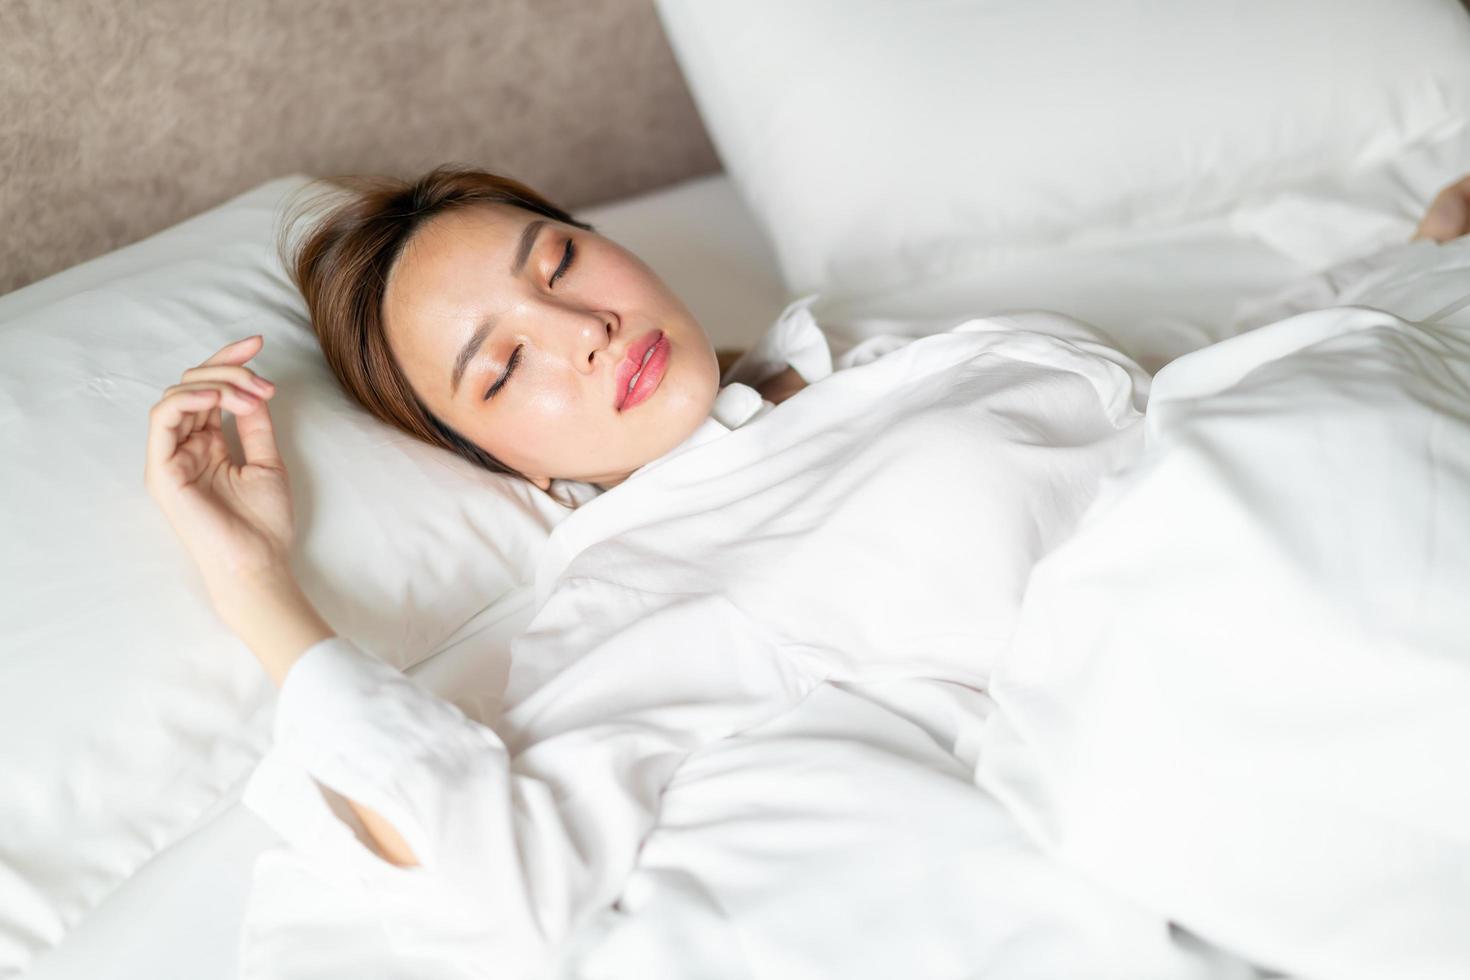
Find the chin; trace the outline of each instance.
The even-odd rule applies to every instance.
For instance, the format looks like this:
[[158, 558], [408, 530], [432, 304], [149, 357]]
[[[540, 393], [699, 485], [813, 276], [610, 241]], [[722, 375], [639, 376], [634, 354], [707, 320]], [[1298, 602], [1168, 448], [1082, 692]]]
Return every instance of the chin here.
[[657, 422], [661, 431], [663, 447], [658, 454], [668, 451], [689, 437], [710, 415], [718, 390], [718, 373], [699, 371], [683, 375], [677, 391], [671, 391]]
[[666, 404], [666, 410], [663, 414], [670, 428], [684, 431], [682, 438], [686, 437], [710, 414], [718, 392], [718, 376], [712, 380], [705, 375], [688, 384], [681, 385], [676, 397], [670, 398]]

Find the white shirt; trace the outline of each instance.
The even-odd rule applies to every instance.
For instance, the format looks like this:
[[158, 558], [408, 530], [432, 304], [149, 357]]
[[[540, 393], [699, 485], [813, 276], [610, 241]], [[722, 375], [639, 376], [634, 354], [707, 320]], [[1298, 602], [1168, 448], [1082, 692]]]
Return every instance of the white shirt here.
[[[435, 976], [543, 977], [569, 933], [617, 898], [658, 815], [660, 794], [682, 762], [704, 745], [739, 734], [791, 710], [825, 681], [929, 677], [982, 687], [991, 657], [1008, 640], [1029, 566], [1070, 529], [1103, 475], [1137, 451], [1147, 376], [1076, 320], [1044, 313], [974, 320], [925, 339], [877, 336], [849, 351], [835, 367], [805, 298], [789, 306], [759, 345], [729, 371], [709, 418], [680, 445], [584, 503], [555, 528], [536, 574], [538, 612], [514, 644], [503, 718], [491, 730], [339, 636], [314, 645], [289, 671], [279, 695], [272, 749], [253, 776], [244, 799], [325, 875], [370, 893], [395, 954], [434, 965]], [[400, 833], [422, 864], [409, 870], [389, 865], [361, 842], [314, 783], [375, 810]], [[736, 377], [756, 382], [790, 362], [810, 385], [776, 407]]]

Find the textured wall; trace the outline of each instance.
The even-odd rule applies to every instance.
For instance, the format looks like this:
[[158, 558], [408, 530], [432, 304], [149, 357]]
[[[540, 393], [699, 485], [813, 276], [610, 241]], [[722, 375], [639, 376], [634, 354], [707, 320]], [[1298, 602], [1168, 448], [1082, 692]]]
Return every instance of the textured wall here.
[[446, 160], [470, 163], [518, 177], [568, 208], [598, 202], [718, 169], [719, 165], [649, 0], [0, 0], [0, 294], [156, 231], [273, 177], [289, 173], [385, 172], [407, 176]]

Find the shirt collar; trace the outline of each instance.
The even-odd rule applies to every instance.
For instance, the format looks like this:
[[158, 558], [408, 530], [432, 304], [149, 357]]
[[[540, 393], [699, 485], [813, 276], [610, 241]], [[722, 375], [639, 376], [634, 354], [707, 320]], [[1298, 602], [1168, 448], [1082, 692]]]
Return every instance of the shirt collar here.
[[[605, 492], [592, 484], [579, 481], [553, 480], [553, 486], [558, 486], [575, 501], [573, 509], [552, 531], [538, 564], [534, 578], [537, 608], [546, 599], [556, 577], [576, 553], [588, 544], [587, 532], [598, 533], [596, 522], [589, 526], [581, 508], [595, 499], [634, 480], [681, 454], [711, 441], [759, 418], [776, 406], [762, 397], [757, 390], [743, 383], [731, 383], [720, 389], [709, 414], [686, 439], [664, 454], [636, 469], [621, 483]], [[589, 511], [599, 511], [599, 507], [591, 507]]]
[[711, 408], [710, 413], [686, 439], [664, 454], [638, 468], [627, 479], [635, 478], [698, 446], [705, 444], [740, 427], [761, 416], [775, 406], [767, 401], [753, 388], [743, 383], [730, 383], [720, 389]]
[[[773, 408], [775, 404], [765, 400], [752, 386], [734, 381], [720, 389], [711, 408], [710, 413], [686, 439], [662, 455], [634, 470], [623, 482], [632, 480], [677, 456], [726, 434], [762, 416]], [[591, 484], [579, 481], [554, 480], [578, 507], [605, 491]]]

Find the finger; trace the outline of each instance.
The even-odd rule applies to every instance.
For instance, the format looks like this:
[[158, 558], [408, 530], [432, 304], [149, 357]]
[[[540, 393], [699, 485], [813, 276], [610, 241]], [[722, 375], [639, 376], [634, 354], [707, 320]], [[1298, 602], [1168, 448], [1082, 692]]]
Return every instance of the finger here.
[[165, 468], [174, 455], [179, 445], [177, 434], [178, 428], [185, 414], [202, 408], [218, 400], [221, 393], [216, 389], [196, 389], [168, 394], [150, 409], [146, 456], [145, 481], [157, 474], [165, 472]]
[[180, 445], [186, 444], [193, 434], [207, 427], [210, 418], [213, 412], [217, 411], [221, 399], [217, 398], [210, 405], [202, 409], [185, 413], [177, 429], [177, 437]]
[[227, 382], [208, 381], [206, 382], [191, 382], [172, 386], [165, 391], [165, 395], [178, 391], [209, 389], [221, 391], [223, 398], [220, 406], [238, 415], [251, 410], [262, 400], [262, 396], [255, 395]]
[[182, 390], [191, 390], [195, 385], [220, 392], [220, 399], [198, 411], [190, 418], [186, 418], [180, 427], [179, 442], [183, 443], [193, 434], [210, 429], [222, 431], [222, 412], [227, 410], [239, 418], [253, 411], [264, 402], [262, 398], [240, 390], [226, 383], [216, 382], [201, 382], [176, 387]]
[[1431, 204], [1415, 233], [1413, 240], [1428, 238], [1440, 242], [1447, 241], [1464, 234], [1470, 224], [1470, 212], [1464, 195], [1456, 188], [1449, 188], [1440, 193]]
[[[177, 438], [180, 445], [186, 445], [193, 434], [208, 427], [212, 418], [219, 410], [220, 399], [215, 399], [210, 405], [198, 410], [184, 413], [177, 430]], [[192, 390], [182, 386], [175, 386], [167, 391], [181, 390]]]
[[[242, 365], [257, 353], [263, 346], [263, 335], [255, 335], [232, 342], [222, 348], [204, 362], [201, 368], [211, 368], [218, 365]], [[190, 431], [206, 428], [220, 429], [222, 425], [222, 407], [217, 404], [191, 422]], [[274, 386], [266, 381], [266, 388], [251, 386], [258, 392], [262, 392], [268, 397], [274, 390]], [[239, 409], [231, 405], [231, 411], [239, 413]], [[199, 368], [187, 370], [186, 375]]]
[[201, 428], [211, 409], [204, 409], [185, 413], [176, 431], [178, 441], [181, 445], [186, 444], [193, 434]]
[[189, 413], [181, 429], [181, 442], [186, 441], [188, 437], [195, 433], [212, 429], [218, 430], [222, 429], [222, 410], [218, 399], [212, 406], [199, 411]]
[[246, 464], [281, 466], [269, 405], [262, 399], [257, 406], [245, 413], [236, 413], [237, 431]]
[[[223, 405], [235, 414], [238, 434], [247, 464], [276, 465], [280, 463], [272, 422], [266, 402], [271, 393], [260, 398], [244, 392], [227, 382], [209, 381], [187, 383], [172, 387], [169, 391], [205, 388], [221, 391], [225, 398]], [[219, 407], [215, 406], [209, 413], [210, 424], [218, 424]]]
[[[264, 379], [259, 378], [243, 367], [225, 366], [215, 366], [206, 368], [197, 368], [185, 372], [186, 384], [217, 380], [230, 384], [245, 395], [252, 395], [257, 398], [267, 398], [274, 394], [274, 385]], [[212, 427], [219, 428], [221, 424], [221, 409], [216, 405], [207, 411], [198, 414], [188, 426], [190, 432]], [[242, 412], [242, 408], [232, 403], [230, 409], [238, 414]], [[205, 372], [202, 376], [195, 372]]]
[[263, 345], [263, 335], [255, 335], [231, 343], [222, 348], [204, 361], [202, 365], [242, 364], [257, 354]]
[[185, 370], [182, 376], [182, 382], [219, 381], [227, 381], [242, 389], [260, 395], [274, 392], [274, 385], [248, 368], [237, 365], [212, 365], [195, 367]]

